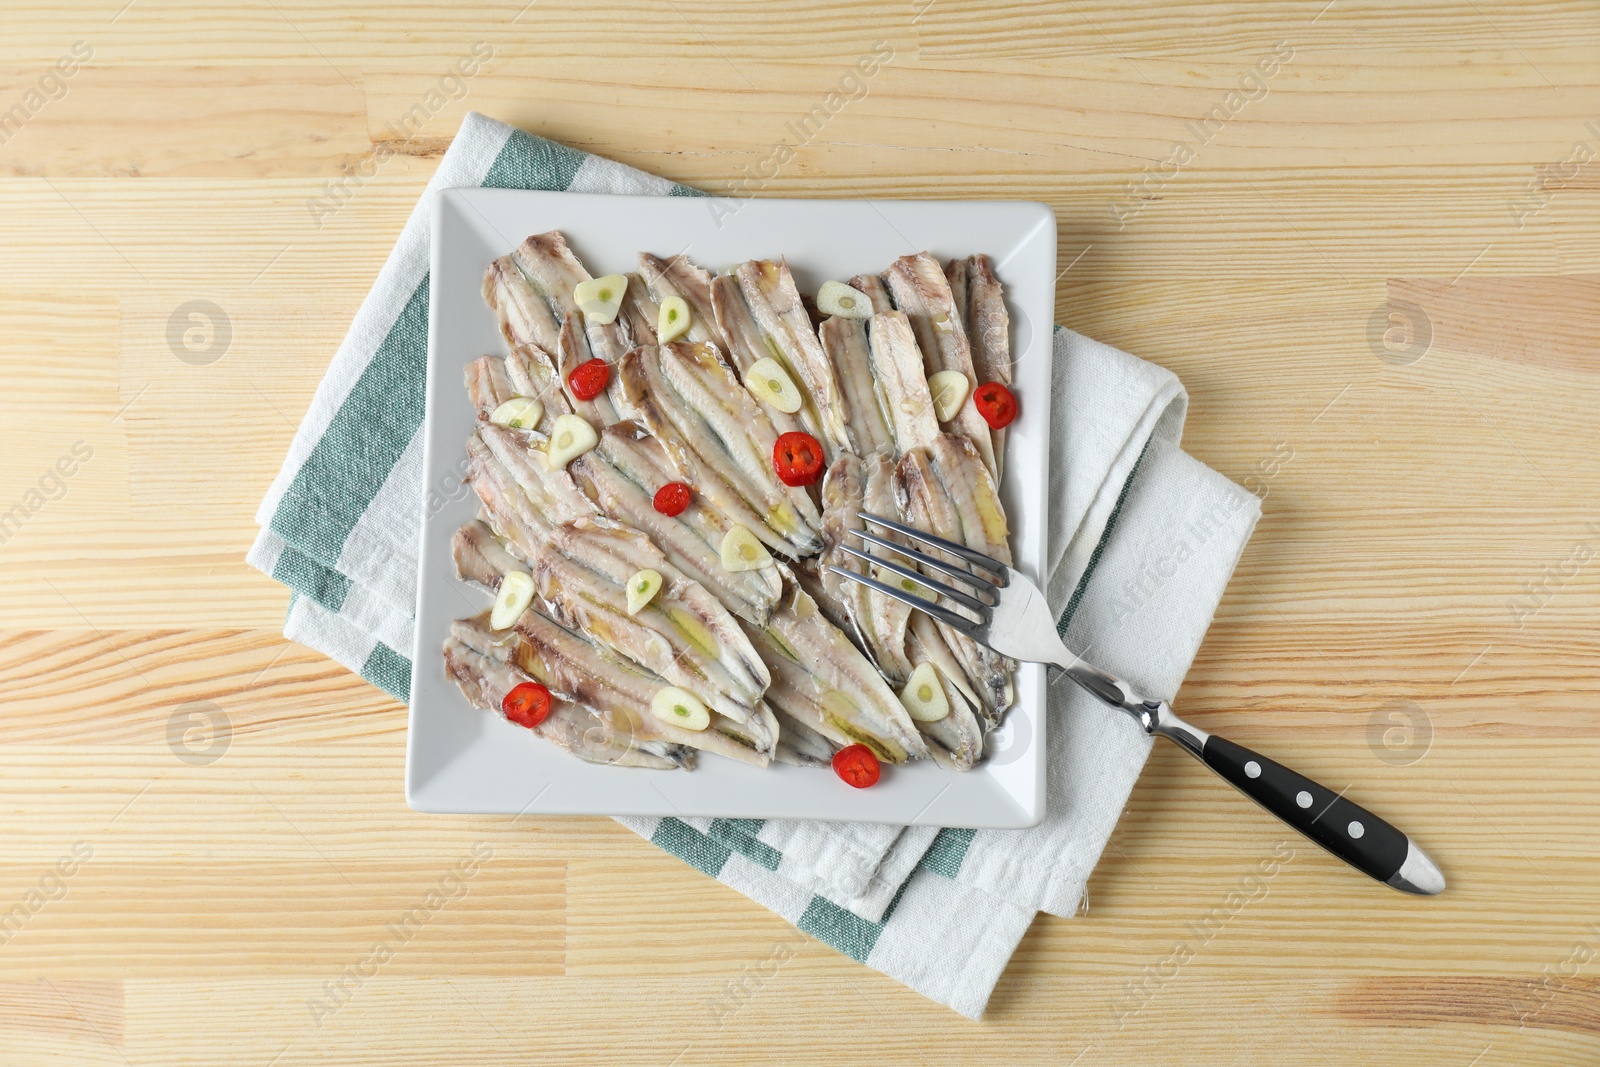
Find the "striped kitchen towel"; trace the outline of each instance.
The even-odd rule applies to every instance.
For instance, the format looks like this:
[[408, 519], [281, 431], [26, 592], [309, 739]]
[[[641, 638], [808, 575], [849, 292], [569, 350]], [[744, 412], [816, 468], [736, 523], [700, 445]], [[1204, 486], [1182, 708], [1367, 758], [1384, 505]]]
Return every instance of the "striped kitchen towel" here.
[[[475, 113], [467, 116], [340, 346], [257, 516], [261, 529], [247, 559], [292, 590], [285, 635], [332, 657], [403, 701], [409, 696], [418, 537], [424, 509], [421, 442], [428, 292], [429, 217], [438, 189], [466, 186], [690, 196], [695, 190], [519, 131]], [[1149, 750], [1149, 739], [1119, 712], [1104, 708], [1069, 684], [1050, 687], [1048, 815], [1035, 829], [998, 831], [782, 821], [627, 818], [619, 820], [650, 841], [771, 909], [804, 932], [972, 1018], [980, 1016], [1006, 963], [1037, 911], [1071, 916]], [[1178, 449], [1187, 397], [1171, 373], [1057, 326], [1053, 352], [1051, 530], [1047, 592], [1069, 643], [1153, 697], [1172, 697], [1183, 678], [1260, 511], [1256, 499]], [[1032, 725], [1019, 708], [996, 760], [1022, 750]]]

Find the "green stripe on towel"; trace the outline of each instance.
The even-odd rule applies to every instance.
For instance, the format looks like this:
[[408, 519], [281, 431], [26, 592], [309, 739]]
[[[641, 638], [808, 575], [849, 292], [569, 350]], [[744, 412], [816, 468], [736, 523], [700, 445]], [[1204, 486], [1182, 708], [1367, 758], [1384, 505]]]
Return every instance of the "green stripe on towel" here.
[[586, 158], [585, 154], [564, 145], [515, 130], [507, 140], [481, 183], [485, 187], [560, 191], [568, 189]]
[[271, 530], [324, 566], [336, 567], [345, 541], [395, 467], [423, 420], [427, 341], [428, 283], [426, 277], [408, 300], [397, 321], [360, 376], [280, 501], [271, 520]]
[[409, 703], [412, 665], [410, 660], [379, 642], [375, 646], [360, 670], [362, 677], [376, 685], [403, 703]]
[[317, 603], [332, 612], [339, 612], [350, 589], [350, 580], [343, 575], [308, 558], [290, 546], [284, 546], [271, 576], [295, 592], [309, 596]]
[[661, 820], [651, 839], [652, 843], [664, 849], [704, 873], [716, 878], [732, 851], [675, 817], [666, 817]]
[[859, 962], [865, 962], [903, 895], [911, 879], [906, 879], [886, 909], [880, 922], [872, 922], [844, 909], [820, 896], [814, 896], [796, 924], [798, 928]]

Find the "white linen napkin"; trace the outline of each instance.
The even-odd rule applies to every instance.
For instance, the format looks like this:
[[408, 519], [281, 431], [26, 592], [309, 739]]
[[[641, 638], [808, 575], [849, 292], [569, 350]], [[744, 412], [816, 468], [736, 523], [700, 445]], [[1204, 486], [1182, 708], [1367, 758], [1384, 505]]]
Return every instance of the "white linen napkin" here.
[[[624, 824], [849, 955], [976, 1019], [1006, 962], [1037, 910], [1071, 916], [1149, 749], [1149, 740], [1121, 713], [1104, 708], [1069, 684], [1051, 686], [1048, 814], [1040, 826], [1018, 832], [783, 821], [626, 818]], [[700, 195], [683, 186], [526, 134], [475, 113], [468, 115], [337, 352], [257, 517], [262, 528], [248, 561], [294, 590], [284, 634], [327, 654], [400, 698], [409, 695], [418, 538], [423, 510], [420, 385], [426, 354], [428, 219], [438, 189], [474, 185], [633, 194]], [[1187, 398], [1173, 374], [1057, 326], [1054, 347], [1050, 568], [1046, 593], [1075, 649], [1156, 697], [1172, 697], [1187, 670], [1260, 509], [1255, 498], [1177, 449]], [[1019, 752], [1033, 724], [1016, 711], [1001, 738]], [[373, 419], [371, 404], [381, 399], [384, 417]]]

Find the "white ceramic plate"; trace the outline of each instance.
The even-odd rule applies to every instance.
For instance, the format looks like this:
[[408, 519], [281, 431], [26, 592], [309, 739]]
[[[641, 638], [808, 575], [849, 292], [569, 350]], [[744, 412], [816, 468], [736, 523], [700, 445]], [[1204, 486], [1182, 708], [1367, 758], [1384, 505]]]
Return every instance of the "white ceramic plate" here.
[[1010, 429], [1002, 491], [1018, 567], [1041, 579], [1046, 539], [1047, 452], [1056, 241], [1054, 217], [1048, 205], [1020, 202], [749, 200], [597, 195], [476, 188], [447, 190], [437, 200], [433, 225], [425, 445], [425, 509], [407, 757], [407, 800], [416, 811], [447, 813], [617, 814], [848, 820], [1003, 828], [1033, 826], [1044, 816], [1044, 668], [1025, 664], [1017, 676], [1017, 704], [992, 740], [992, 757], [969, 774], [949, 773], [928, 761], [887, 769], [880, 784], [866, 791], [849, 788], [828, 770], [773, 765], [765, 770], [707, 755], [691, 773], [589, 765], [486, 711], [473, 708], [444, 673], [440, 650], [452, 621], [483, 610], [490, 598], [455, 578], [450, 549], [451, 534], [477, 513], [477, 498], [459, 482], [475, 417], [463, 384], [463, 366], [486, 353], [503, 354], [507, 348], [479, 291], [485, 267], [529, 235], [559, 228], [593, 275], [633, 271], [639, 249], [666, 256], [682, 252], [712, 271], [751, 258], [786, 257], [802, 290], [813, 293], [823, 280], [882, 270], [901, 255], [926, 249], [941, 260], [981, 252], [991, 255], [1008, 297], [1021, 417]]

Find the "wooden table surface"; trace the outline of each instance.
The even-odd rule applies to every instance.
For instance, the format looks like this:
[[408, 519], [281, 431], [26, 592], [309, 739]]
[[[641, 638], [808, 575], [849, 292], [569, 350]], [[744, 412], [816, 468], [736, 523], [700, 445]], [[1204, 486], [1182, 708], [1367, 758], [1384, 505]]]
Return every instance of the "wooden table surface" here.
[[[0, 908], [29, 912], [0, 935], [0, 1059], [7, 1064], [921, 1063], [1562, 1065], [1600, 1061], [1600, 804], [1594, 782], [1600, 749], [1600, 242], [1600, 12], [1590, 0], [1128, 4], [1125, 0], [746, 3], [705, 0], [428, 4], [165, 0], [10, 1], [0, 23], [0, 447], [0, 514], [23, 511], [0, 535]], [[1365, 799], [1425, 842], [1451, 880], [1442, 898], [1410, 899], [1368, 883], [1301, 842], [1263, 894], [1196, 935], [1285, 832], [1170, 745], [1157, 748], [1092, 882], [1085, 916], [1037, 920], [977, 1025], [842, 957], [605, 819], [444, 818], [409, 813], [401, 794], [405, 709], [331, 662], [280, 637], [286, 591], [244, 565], [255, 509], [336, 345], [467, 108], [705, 189], [775, 196], [1002, 197], [1048, 200], [1060, 224], [1059, 321], [1173, 369], [1191, 391], [1186, 448], [1264, 497], [1264, 515], [1179, 700], [1186, 713]], [[486, 844], [493, 852], [474, 885], [332, 1015], [317, 1020], [306, 1004], [453, 863]], [[849, 66], [878, 46], [894, 56], [851, 97], [827, 100]], [[493, 49], [486, 70], [458, 84], [441, 79], [473, 47]], [[219, 327], [185, 337], [181, 306], [213, 302]], [[802, 144], [789, 124], [821, 102], [834, 111]], [[345, 169], [359, 174], [333, 212], [313, 206]], [[775, 176], [755, 177], [780, 140], [796, 148]], [[377, 169], [362, 163], [381, 142], [397, 152]]]

